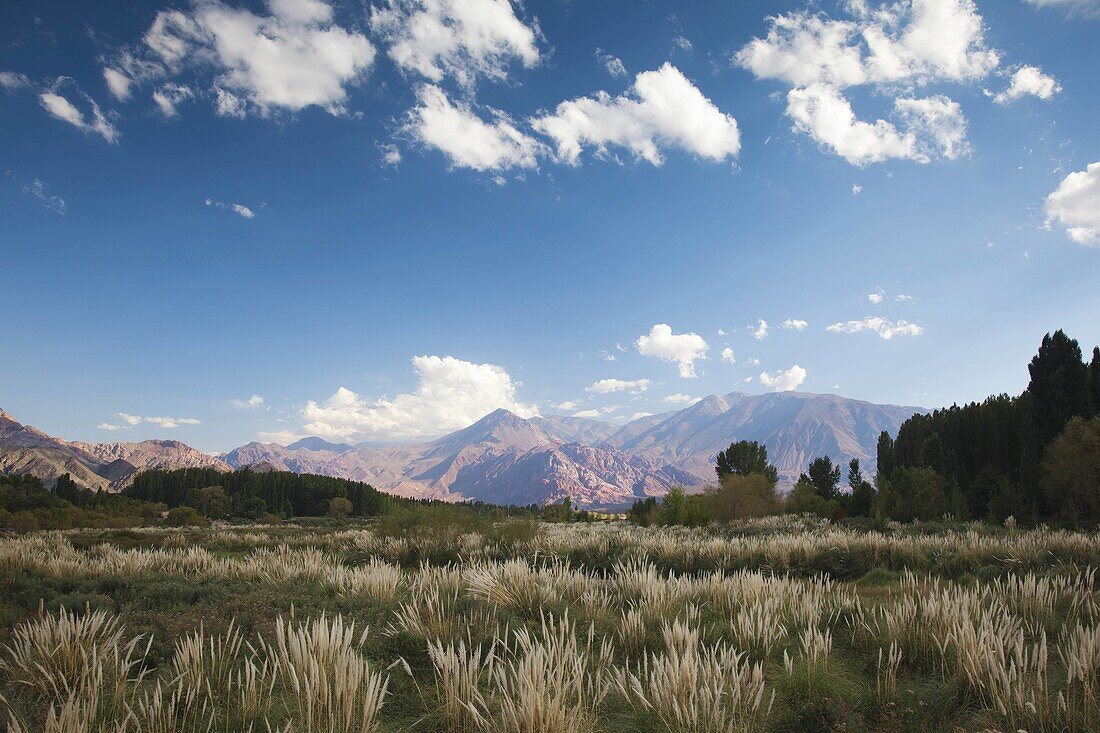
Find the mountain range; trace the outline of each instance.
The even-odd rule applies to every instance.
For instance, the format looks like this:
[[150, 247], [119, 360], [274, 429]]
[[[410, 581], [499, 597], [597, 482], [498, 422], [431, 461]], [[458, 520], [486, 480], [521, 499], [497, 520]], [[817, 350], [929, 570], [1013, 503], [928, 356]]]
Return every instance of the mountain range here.
[[621, 506], [641, 497], [662, 495], [674, 486], [699, 487], [714, 481], [714, 455], [738, 439], [764, 442], [783, 486], [791, 486], [813, 457], [827, 455], [843, 463], [857, 457], [872, 473], [877, 436], [884, 430], [894, 435], [903, 421], [923, 408], [876, 404], [836, 396], [790, 392], [748, 395], [737, 392], [709, 396], [683, 409], [637, 419], [622, 426], [590, 418], [546, 416], [525, 419], [500, 408], [468, 427], [428, 442], [387, 446], [335, 444], [314, 436], [286, 445], [251, 442], [215, 458], [176, 441], [92, 444], [61, 440], [19, 423], [0, 410], [0, 472], [33, 473], [49, 480], [65, 472], [92, 488], [119, 489], [141, 469], [203, 466], [226, 470], [248, 467], [324, 475], [363, 481], [396, 495], [453, 501], [474, 499], [501, 504], [551, 503], [569, 496], [576, 505], [594, 507]]

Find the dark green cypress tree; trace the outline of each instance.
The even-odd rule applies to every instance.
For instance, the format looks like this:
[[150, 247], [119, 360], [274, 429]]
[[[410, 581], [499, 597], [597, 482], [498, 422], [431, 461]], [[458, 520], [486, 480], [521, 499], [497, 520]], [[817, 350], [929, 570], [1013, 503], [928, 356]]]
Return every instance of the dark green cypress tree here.
[[1045, 336], [1038, 352], [1029, 365], [1030, 380], [1027, 391], [1032, 397], [1031, 410], [1035, 431], [1034, 436], [1041, 451], [1060, 433], [1071, 417], [1088, 415], [1090, 398], [1088, 381], [1089, 371], [1082, 359], [1082, 352], [1077, 341], [1069, 338], [1061, 329]]
[[882, 431], [878, 437], [877, 446], [877, 457], [876, 461], [877, 479], [884, 481], [888, 480], [893, 470], [895, 464], [894, 451], [894, 441], [887, 431]]

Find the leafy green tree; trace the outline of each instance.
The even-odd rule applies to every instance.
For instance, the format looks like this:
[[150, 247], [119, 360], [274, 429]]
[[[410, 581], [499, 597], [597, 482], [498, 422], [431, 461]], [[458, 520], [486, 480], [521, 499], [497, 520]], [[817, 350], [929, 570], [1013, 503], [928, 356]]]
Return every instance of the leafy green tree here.
[[352, 508], [352, 502], [346, 498], [342, 497], [333, 497], [329, 502], [328, 516], [343, 519], [347, 518], [351, 514]]
[[827, 456], [812, 459], [808, 469], [808, 474], [802, 474], [799, 481], [805, 481], [813, 485], [820, 496], [827, 501], [837, 499], [839, 495], [839, 485], [841, 477], [841, 469], [839, 465], [834, 465], [831, 459]]
[[848, 481], [851, 491], [847, 507], [849, 516], [870, 516], [875, 496], [875, 488], [863, 477], [858, 458], [854, 458], [849, 462], [848, 471]]
[[895, 469], [893, 476], [887, 481], [880, 484], [878, 512], [883, 516], [905, 522], [916, 520], [926, 521], [940, 518], [951, 510], [948, 493], [948, 487], [944, 479], [931, 468], [908, 468], [900, 467]]
[[660, 507], [655, 497], [648, 497], [645, 499], [640, 499], [635, 501], [628, 512], [628, 519], [638, 525], [644, 527], [656, 525], [660, 520]]
[[803, 475], [795, 485], [787, 497], [785, 504], [785, 510], [789, 513], [800, 514], [809, 513], [825, 518], [832, 518], [836, 516], [840, 505], [836, 500], [826, 500], [807, 476]]
[[165, 521], [168, 526], [176, 527], [191, 526], [204, 526], [209, 524], [209, 520], [192, 507], [184, 505], [169, 510]]
[[746, 476], [750, 474], [759, 474], [765, 477], [774, 484], [778, 479], [776, 468], [768, 463], [767, 450], [766, 446], [755, 441], [739, 441], [731, 444], [725, 451], [719, 452], [716, 458], [716, 473], [720, 483], [726, 476], [733, 475]]
[[725, 476], [717, 487], [708, 490], [706, 497], [711, 514], [716, 521], [727, 522], [737, 519], [766, 516], [778, 513], [780, 506], [776, 491], [776, 485], [765, 476], [758, 473], [751, 473], [747, 475], [732, 474]]
[[230, 501], [222, 486], [208, 486], [194, 489], [188, 492], [186, 504], [193, 507], [202, 514], [212, 519], [223, 519], [230, 513]]
[[1066, 520], [1093, 522], [1100, 520], [1100, 416], [1088, 420], [1078, 417], [1071, 419], [1064, 430], [1048, 447], [1043, 463], [1043, 486], [1049, 506], [1058, 507], [1058, 515]]

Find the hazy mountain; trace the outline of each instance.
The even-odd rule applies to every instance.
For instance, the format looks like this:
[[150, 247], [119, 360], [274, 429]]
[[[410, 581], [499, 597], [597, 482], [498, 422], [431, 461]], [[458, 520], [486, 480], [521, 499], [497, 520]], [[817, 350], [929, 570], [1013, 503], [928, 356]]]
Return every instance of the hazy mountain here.
[[596, 447], [562, 439], [557, 432], [596, 441], [616, 429], [608, 424], [571, 418], [526, 420], [504, 409], [495, 411], [470, 426], [430, 442], [407, 445], [355, 448], [340, 452], [257, 443], [248, 444], [226, 454], [225, 461], [237, 468], [264, 461], [285, 470], [342, 477], [373, 483], [377, 488], [404, 496], [450, 500], [477, 499], [499, 503], [545, 503], [569, 496], [580, 505], [602, 506], [628, 503], [636, 497], [662, 494], [675, 485], [691, 478], [686, 472], [637, 456], [631, 456], [609, 446]]
[[65, 442], [18, 423], [0, 411], [0, 471], [36, 474], [48, 479], [69, 471], [77, 481], [94, 488], [120, 487], [140, 469], [209, 466], [224, 470], [247, 467], [331, 476], [367, 482], [382, 490], [409, 497], [449, 500], [476, 499], [503, 504], [547, 503], [569, 496], [579, 506], [609, 506], [629, 503], [635, 498], [666, 493], [673, 485], [700, 486], [714, 482], [714, 455], [738, 439], [763, 441], [784, 485], [792, 484], [814, 456], [827, 455], [842, 463], [856, 456], [872, 474], [877, 437], [883, 429], [894, 435], [903, 421], [922, 408], [881, 405], [835, 396], [788, 392], [749, 396], [737, 392], [711, 396], [681, 410], [642, 418], [619, 427], [597, 420], [558, 416], [524, 419], [506, 410], [496, 410], [470, 426], [429, 442], [401, 445], [361, 445], [354, 447], [310, 437], [288, 445], [252, 442], [215, 459], [174, 440], [100, 444]]
[[31, 474], [43, 479], [47, 485], [52, 485], [60, 475], [67, 473], [78, 483], [92, 489], [117, 489], [127, 485], [136, 472], [150, 468], [210, 467], [226, 471], [231, 470], [230, 466], [181, 442], [172, 440], [151, 440], [134, 443], [102, 443], [70, 442], [50, 436], [30, 426], [23, 425], [0, 409], [0, 473]]
[[531, 422], [538, 426], [551, 435], [565, 442], [575, 442], [587, 445], [597, 445], [613, 435], [620, 429], [612, 423], [589, 418], [550, 415], [531, 418]]
[[852, 458], [859, 458], [868, 474], [873, 474], [877, 437], [883, 429], [893, 435], [906, 419], [923, 408], [876, 404], [837, 396], [789, 392], [748, 396], [735, 392], [722, 396], [710, 396], [684, 409], [655, 420], [651, 417], [627, 424], [604, 443], [626, 452], [680, 467], [706, 482], [714, 481], [714, 456], [735, 440], [755, 440], [767, 446], [770, 460], [777, 467], [782, 484], [793, 484], [812, 458], [827, 455], [845, 464]]

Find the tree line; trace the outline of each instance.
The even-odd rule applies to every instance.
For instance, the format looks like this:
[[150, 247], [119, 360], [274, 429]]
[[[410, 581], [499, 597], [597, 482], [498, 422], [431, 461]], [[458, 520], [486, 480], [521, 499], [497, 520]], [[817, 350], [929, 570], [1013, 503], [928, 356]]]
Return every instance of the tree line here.
[[1027, 389], [1019, 396], [997, 395], [982, 401], [914, 415], [900, 426], [896, 439], [884, 431], [878, 439], [874, 482], [868, 481], [857, 458], [847, 466], [847, 489], [842, 484], [842, 468], [826, 456], [815, 458], [786, 497], [777, 495], [777, 470], [768, 463], [766, 446], [750, 441], [738, 441], [716, 456], [717, 484], [694, 496], [676, 488], [659, 503], [655, 498], [637, 501], [628, 514], [636, 523], [696, 524], [781, 513], [813, 513], [828, 518], [867, 517], [905, 521], [951, 518], [1002, 522], [1010, 516], [1021, 522], [1049, 521], [1094, 525], [1100, 522], [1100, 348], [1094, 348], [1089, 363], [1084, 360], [1079, 344], [1060, 330], [1046, 336], [1028, 367], [1030, 379]]

